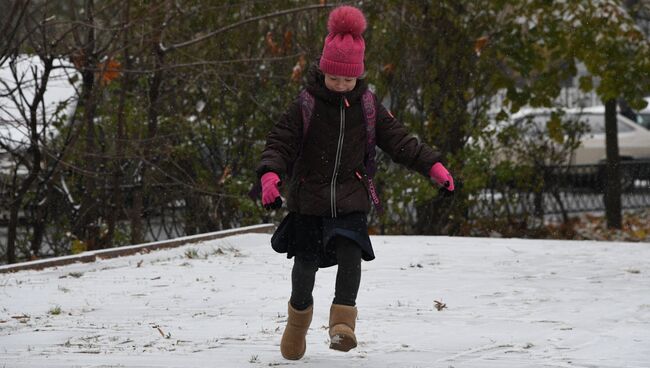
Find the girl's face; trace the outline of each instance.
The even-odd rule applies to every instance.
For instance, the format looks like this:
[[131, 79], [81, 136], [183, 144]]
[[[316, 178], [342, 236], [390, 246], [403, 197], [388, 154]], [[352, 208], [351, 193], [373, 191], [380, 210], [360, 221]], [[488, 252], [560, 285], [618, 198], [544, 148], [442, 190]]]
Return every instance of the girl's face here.
[[351, 91], [356, 86], [357, 78], [346, 77], [327, 74], [325, 72], [325, 79], [324, 77], [326, 87], [330, 90], [336, 92], [342, 93]]

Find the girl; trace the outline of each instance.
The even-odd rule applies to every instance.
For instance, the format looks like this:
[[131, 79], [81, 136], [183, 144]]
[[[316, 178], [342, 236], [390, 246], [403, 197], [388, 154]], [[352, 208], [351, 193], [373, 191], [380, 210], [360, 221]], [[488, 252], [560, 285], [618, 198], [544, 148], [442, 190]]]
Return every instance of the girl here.
[[292, 290], [288, 306], [288, 321], [281, 340], [281, 353], [286, 359], [297, 360], [304, 355], [306, 348], [305, 337], [313, 315], [312, 291], [318, 268], [338, 265], [334, 297], [329, 319], [330, 348], [346, 352], [356, 347], [355, 324], [357, 315], [356, 302], [361, 273], [360, 261], [375, 259], [368, 234], [366, 218], [371, 202], [378, 203], [367, 167], [367, 159], [374, 160], [374, 143], [389, 154], [393, 160], [432, 179], [450, 191], [454, 190], [453, 178], [441, 163], [442, 155], [409, 135], [406, 129], [372, 96], [369, 105], [367, 86], [363, 79], [365, 43], [362, 34], [366, 27], [365, 17], [358, 8], [343, 5], [331, 11], [328, 22], [328, 32], [319, 63], [308, 70], [306, 91], [289, 106], [288, 110], [269, 133], [257, 172], [261, 180], [263, 205], [267, 208], [279, 208], [282, 203], [278, 187], [288, 182], [288, 213], [272, 238], [273, 248], [295, 258], [291, 276]]

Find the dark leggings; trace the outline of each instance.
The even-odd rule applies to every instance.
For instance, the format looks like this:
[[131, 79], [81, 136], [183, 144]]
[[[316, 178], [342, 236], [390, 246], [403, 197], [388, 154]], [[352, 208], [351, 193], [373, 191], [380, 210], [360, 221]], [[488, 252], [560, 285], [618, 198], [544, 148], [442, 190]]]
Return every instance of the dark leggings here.
[[[335, 296], [333, 303], [351, 306], [355, 306], [361, 275], [361, 248], [353, 241], [343, 237], [335, 237], [331, 241], [336, 252], [338, 267], [336, 279]], [[318, 269], [318, 265], [317, 261], [306, 261], [295, 257], [292, 272], [292, 292], [290, 302], [293, 307], [298, 310], [304, 310], [314, 303], [312, 293], [315, 281], [315, 275]]]

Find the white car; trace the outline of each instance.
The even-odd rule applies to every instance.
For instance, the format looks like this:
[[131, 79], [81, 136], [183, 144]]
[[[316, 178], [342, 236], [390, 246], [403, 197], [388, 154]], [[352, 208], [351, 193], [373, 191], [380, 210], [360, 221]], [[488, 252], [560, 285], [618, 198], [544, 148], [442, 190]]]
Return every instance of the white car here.
[[[568, 109], [563, 119], [576, 119], [587, 124], [588, 132], [582, 137], [580, 147], [575, 150], [570, 159], [570, 165], [599, 164], [606, 160], [605, 122], [603, 106], [596, 106], [580, 110]], [[650, 130], [617, 113], [619, 154], [622, 160], [650, 160]], [[529, 119], [540, 129], [545, 129], [547, 123], [550, 118], [550, 110], [529, 110], [520, 112], [513, 117], [513, 121]]]
[[[580, 110], [566, 109], [562, 120], [568, 119], [581, 122], [586, 124], [587, 132], [582, 136], [580, 145], [569, 157], [565, 157], [561, 162], [546, 162], [549, 166], [570, 164], [574, 169], [566, 173], [567, 185], [574, 187], [587, 187], [599, 190], [603, 188], [606, 182], [606, 176], [603, 164], [606, 160], [606, 148], [604, 106], [596, 106]], [[621, 161], [632, 163], [636, 160], [650, 160], [650, 131], [617, 112], [617, 119], [619, 154]], [[531, 139], [535, 140], [542, 136], [546, 137], [549, 133], [547, 127], [551, 114], [551, 110], [535, 109], [521, 111], [513, 116], [510, 122], [524, 133], [522, 144], [526, 144], [527, 140]], [[623, 191], [633, 190], [641, 181], [650, 180], [647, 170], [641, 168], [648, 166], [626, 165], [621, 168], [621, 187]], [[589, 165], [580, 167], [575, 165]]]

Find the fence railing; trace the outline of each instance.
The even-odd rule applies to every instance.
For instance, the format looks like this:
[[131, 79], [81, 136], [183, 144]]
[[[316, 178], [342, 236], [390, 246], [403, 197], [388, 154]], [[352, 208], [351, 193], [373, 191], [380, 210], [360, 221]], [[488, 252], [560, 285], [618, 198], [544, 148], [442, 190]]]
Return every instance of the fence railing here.
[[[565, 167], [545, 167], [544, 182], [539, 191], [525, 191], [505, 186], [496, 187], [493, 185], [487, 188], [474, 198], [470, 217], [477, 217], [488, 216], [495, 217], [525, 215], [566, 215], [570, 213], [601, 211], [605, 209], [604, 199], [606, 184], [606, 164], [580, 165]], [[621, 179], [620, 178], [622, 209], [650, 208], [650, 160], [622, 161], [620, 165]]]
[[[141, 241], [150, 242], [172, 239], [195, 234], [221, 230], [218, 225], [210, 227], [203, 223], [198, 223], [196, 217], [190, 218], [189, 214], [198, 212], [202, 209], [191, 211], [185, 199], [180, 198], [177, 192], [165, 192], [161, 190], [145, 202], [144, 214], [141, 218]], [[72, 251], [71, 247], [75, 239], [72, 234], [61, 227], [47, 223], [41, 236], [41, 241], [39, 249], [39, 257], [47, 257], [64, 255]], [[33, 246], [32, 241], [34, 225], [30, 221], [30, 217], [33, 211], [29, 208], [19, 212], [16, 241], [16, 253], [21, 260], [33, 253]], [[127, 244], [131, 239], [132, 224], [130, 219], [127, 215], [132, 209], [125, 203], [115, 224], [114, 237], [116, 244]], [[0, 264], [4, 261], [9, 227], [8, 211], [1, 209], [0, 214]], [[214, 198], [210, 195], [196, 195], [192, 198], [200, 197], [205, 202], [209, 202]], [[107, 230], [108, 224], [102, 223], [102, 231]], [[209, 214], [201, 212], [198, 216], [205, 217]]]
[[[548, 216], [566, 218], [569, 213], [604, 211], [604, 191], [606, 183], [605, 165], [583, 165], [570, 167], [544, 167], [543, 183], [538, 191], [523, 190], [513, 185], [493, 183], [478, 193], [470, 196], [470, 208], [466, 214], [468, 220], [483, 218], [501, 218], [521, 219]], [[147, 215], [143, 219], [142, 227], [143, 235], [146, 241], [164, 240], [204, 231], [191, 226], [192, 219], [188, 215], [206, 216], [205, 207], [199, 207], [194, 211], [188, 211], [188, 202], [160, 194], [157, 200], [147, 204]], [[650, 208], [650, 160], [646, 161], [627, 161], [621, 163], [621, 175], [622, 205], [624, 209]], [[60, 255], [69, 251], [69, 240], [62, 239], [59, 230], [49, 227], [43, 235], [42, 254]], [[29, 224], [24, 215], [18, 229], [20, 253], [29, 254]], [[7, 236], [6, 218], [4, 225], [0, 217], [0, 255]], [[126, 229], [124, 234], [128, 234], [128, 224], [125, 219], [121, 219], [119, 225]]]

